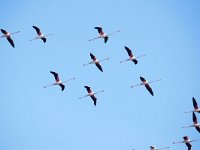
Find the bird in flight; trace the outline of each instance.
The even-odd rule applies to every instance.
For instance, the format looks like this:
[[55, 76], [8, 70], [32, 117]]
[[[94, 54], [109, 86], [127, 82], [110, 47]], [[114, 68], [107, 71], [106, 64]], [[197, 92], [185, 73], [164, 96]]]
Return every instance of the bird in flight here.
[[13, 39], [11, 37], [12, 34], [15, 34], [21, 32], [19, 31], [11, 33], [10, 33], [3, 29], [1, 29], [2, 34], [3, 32], [3, 36], [1, 36], [1, 38], [5, 38], [3, 37], [7, 38], [8, 42], [10, 43], [13, 48], [15, 48], [15, 45]]

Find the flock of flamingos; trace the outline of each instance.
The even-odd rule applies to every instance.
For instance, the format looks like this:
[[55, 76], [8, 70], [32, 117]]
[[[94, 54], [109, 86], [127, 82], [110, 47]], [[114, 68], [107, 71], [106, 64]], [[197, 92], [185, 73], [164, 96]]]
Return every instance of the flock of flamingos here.
[[[194, 97], [192, 99], [194, 109], [192, 111], [186, 112], [184, 113], [192, 113], [193, 124], [191, 125], [182, 127], [182, 128], [186, 128], [193, 127], [200, 133], [200, 124], [199, 124], [196, 116], [195, 113], [200, 113], [200, 109]], [[56, 85], [60, 85], [62, 92], [65, 88], [64, 82], [65, 83], [71, 80], [73, 80], [76, 78], [72, 78], [65, 81], [60, 80], [58, 73], [54, 72], [55, 71], [50, 71], [50, 73], [54, 76], [55, 80], [56, 81], [52, 84], [43, 87], [45, 88]], [[138, 86], [144, 85], [148, 91], [153, 97], [154, 95], [152, 88], [150, 87], [150, 83], [156, 82], [162, 80], [160, 79], [151, 81], [147, 81], [144, 77], [140, 77], [141, 83], [140, 83], [136, 85], [132, 85], [131, 88]], [[114, 34], [121, 31], [118, 30], [112, 33], [108, 34], [104, 33], [102, 29], [102, 27], [95, 27], [99, 34], [100, 35], [88, 41], [92, 41], [100, 38], [104, 39], [104, 43], [106, 43], [107, 42], [109, 37]], [[124, 47], [128, 54], [129, 58], [125, 59], [127, 60], [120, 61], [120, 63], [131, 61], [136, 65], [138, 63], [138, 59], [147, 55], [144, 54], [138, 57], [134, 56], [131, 49], [126, 46]], [[104, 92], [104, 90], [93, 92], [90, 87], [86, 85], [85, 87], [87, 91], [86, 95], [79, 98], [80, 99], [90, 96], [93, 101], [95, 107], [97, 103], [97, 99], [95, 95], [99, 93]], [[103, 73], [103, 69], [100, 63], [100, 62], [108, 60], [110, 58], [101, 59], [103, 60], [98, 60], [94, 54], [90, 53], [90, 58], [91, 56], [92, 61], [86, 64], [83, 64], [83, 66], [89, 65], [91, 64], [95, 64], [98, 69]], [[44, 43], [47, 41], [47, 36], [50, 36], [54, 34], [48, 34], [44, 35], [38, 27], [34, 26], [32, 26], [35, 30], [37, 34], [37, 36], [29, 41], [32, 41], [37, 39], [41, 39]], [[11, 35], [21, 32], [19, 31], [11, 33], [10, 33], [3, 29], [0, 31], [4, 34], [0, 37], [2, 38], [6, 38], [12, 47], [14, 48], [15, 46], [13, 39], [12, 40]], [[185, 143], [188, 149], [189, 150], [191, 150], [192, 146], [190, 142], [199, 141], [200, 139], [192, 140], [190, 140], [188, 136], [183, 136], [183, 141], [173, 142], [173, 144], [181, 143]], [[156, 150], [167, 149], [170, 147], [165, 147], [157, 148], [154, 146], [150, 146], [150, 150]]]

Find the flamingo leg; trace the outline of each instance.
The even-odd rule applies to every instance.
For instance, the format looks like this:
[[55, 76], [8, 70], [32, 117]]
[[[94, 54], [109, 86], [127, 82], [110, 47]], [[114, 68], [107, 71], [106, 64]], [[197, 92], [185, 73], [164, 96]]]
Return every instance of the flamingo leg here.
[[171, 147], [169, 147], [161, 147], [163, 148], [159, 148], [156, 150], [167, 149]]
[[82, 97], [79, 97], [79, 99], [82, 99], [89, 96], [90, 95], [86, 95]]
[[94, 64], [93, 60], [92, 62], [86, 63], [88, 64], [83, 64], [83, 66], [90, 65], [90, 64]]
[[55, 83], [48, 85], [42, 87], [46, 88], [56, 85], [56, 83]]
[[104, 90], [100, 90], [102, 91], [95, 92], [94, 95], [97, 94], [104, 92]]
[[105, 58], [105, 59], [98, 61], [100, 62], [104, 61], [109, 60], [109, 58]]
[[120, 30], [116, 30], [116, 31], [109, 34], [106, 35], [109, 36], [110, 36], [116, 33], [120, 32]]
[[61, 82], [64, 83], [68, 82], [75, 79], [77, 78], [72, 78], [70, 79], [69, 79], [65, 81]]
[[143, 57], [147, 56], [145, 55], [147, 54], [144, 54], [138, 57], [135, 58], [137, 59]]
[[125, 59], [127, 60], [120, 61], [120, 63], [124, 63], [125, 62], [130, 61], [130, 59]]
[[89, 42], [100, 38], [104, 38], [99, 36], [92, 39], [89, 39]]

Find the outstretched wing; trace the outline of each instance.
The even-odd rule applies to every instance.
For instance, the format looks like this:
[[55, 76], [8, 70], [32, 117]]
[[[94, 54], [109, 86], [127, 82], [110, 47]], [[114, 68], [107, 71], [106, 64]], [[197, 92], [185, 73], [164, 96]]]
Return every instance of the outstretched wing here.
[[139, 62], [135, 59], [131, 60], [136, 64]]
[[9, 32], [5, 31], [7, 30], [1, 29], [1, 31], [3, 34], [7, 34]]
[[97, 100], [97, 99], [93, 94], [91, 97], [93, 101], [95, 106], [96, 106]]
[[142, 82], [146, 82], [146, 79], [142, 77], [140, 77], [140, 79]]
[[196, 124], [197, 122], [197, 118], [194, 112], [193, 113], [193, 123]]
[[93, 28], [97, 29], [99, 34], [102, 34], [103, 32], [102, 28], [100, 27], [95, 27]]
[[152, 96], [154, 96], [153, 91], [149, 84], [146, 84], [145, 86], [146, 88]]
[[190, 143], [186, 143], [186, 145], [188, 148], [188, 150], [191, 150], [192, 145]]
[[65, 85], [63, 84], [59, 84], [61, 88], [62, 92], [65, 88]]
[[49, 72], [54, 75], [55, 80], [58, 82], [60, 80], [58, 74], [56, 72], [52, 71]]
[[36, 31], [38, 35], [41, 35], [42, 34], [39, 28], [35, 26], [32, 26]]
[[89, 94], [90, 93], [92, 92], [90, 87], [88, 86], [84, 86]]
[[41, 38], [45, 44], [46, 41], [46, 38], [44, 37]]
[[108, 40], [108, 36], [105, 36], [104, 38], [104, 42], [105, 44]]
[[11, 47], [15, 47], [14, 42], [9, 35], [7, 38], [8, 42], [13, 46]]
[[96, 58], [91, 52], [90, 55], [91, 59], [96, 60]]
[[195, 109], [198, 109], [198, 105], [194, 97], [193, 97], [192, 101], [193, 99], [193, 105]]
[[125, 46], [125, 48], [127, 52], [130, 57], [134, 57], [133, 56], [131, 49]]
[[96, 63], [97, 68], [102, 72], [103, 72], [102, 65], [101, 67], [100, 63]]

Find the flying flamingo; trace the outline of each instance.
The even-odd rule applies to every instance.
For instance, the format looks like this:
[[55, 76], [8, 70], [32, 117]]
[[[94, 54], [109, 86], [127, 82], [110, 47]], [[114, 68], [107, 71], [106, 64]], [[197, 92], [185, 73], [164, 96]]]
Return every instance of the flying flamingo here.
[[95, 94], [97, 94], [105, 91], [103, 90], [97, 92], [93, 92], [89, 86], [84, 86], [86, 89], [88, 93], [88, 94], [84, 96], [79, 98], [80, 99], [90, 96], [94, 103], [94, 106], [96, 106], [97, 101], [97, 97], [96, 99]]
[[4, 35], [0, 37], [2, 38], [6, 37], [8, 41], [14, 49], [14, 46], [15, 48], [14, 42], [11, 37], [12, 34], [15, 34], [21, 32], [19, 31], [11, 33], [10, 33], [3, 29], [1, 29], [1, 31]]
[[32, 26], [36, 31], [38, 36], [30, 40], [31, 41], [38, 39], [43, 39], [41, 40], [45, 43], [47, 39], [45, 38], [48, 36], [54, 35], [52, 33], [50, 34], [44, 35], [38, 27], [34, 26]]
[[167, 149], [171, 147], [167, 147], [157, 148], [154, 146], [150, 146], [150, 150], [156, 150]]
[[56, 82], [52, 84], [45, 86], [43, 87], [45, 88], [56, 85], [59, 85], [60, 86], [62, 91], [66, 88], [65, 87], [64, 83], [65, 83], [71, 80], [74, 80], [76, 78], [72, 78], [67, 80], [63, 82], [59, 79], [58, 73], [54, 72], [55, 71], [50, 71], [51, 74], [53, 74]]
[[200, 124], [199, 124], [196, 116], [194, 112], [193, 113], [193, 123], [195, 124], [188, 126], [181, 127], [184, 128], [195, 127], [198, 132], [200, 133]]
[[112, 33], [108, 34], [104, 33], [102, 27], [94, 27], [94, 29], [97, 29], [99, 34], [99, 36], [89, 40], [90, 41], [92, 41], [96, 39], [103, 38], [104, 38], [104, 42], [105, 44], [108, 40], [109, 36], [110, 36], [118, 32], [120, 32], [120, 30], [118, 30]]
[[188, 150], [191, 150], [192, 144], [191, 146], [191, 142], [198, 141], [199, 141], [199, 139], [197, 140], [191, 140], [187, 137], [189, 136], [184, 136], [183, 139], [185, 140], [178, 142], [173, 142], [173, 144], [184, 143], [185, 143], [188, 148]]
[[122, 63], [128, 61], [133, 61], [136, 65], [138, 63], [137, 58], [140, 58], [147, 55], [145, 54], [138, 57], [135, 57], [132, 52], [131, 49], [126, 46], [124, 46], [130, 58], [127, 59], [123, 61], [120, 61], [120, 63]]
[[193, 111], [186, 112], [184, 113], [196, 112], [200, 113], [200, 110], [196, 101], [194, 97], [192, 98], [194, 109]]
[[91, 64], [95, 64], [100, 71], [103, 72], [102, 65], [101, 67], [100, 62], [104, 61], [109, 59], [110, 58], [106, 58], [102, 60], [98, 60], [91, 52], [90, 55], [90, 56], [93, 61], [92, 61], [87, 64], [83, 64], [83, 66], [85, 66]]
[[136, 85], [132, 85], [131, 88], [142, 85], [144, 85], [151, 95], [154, 96], [153, 90], [152, 89], [149, 84], [150, 83], [156, 82], [162, 80], [160, 79], [152, 81], [147, 81], [145, 78], [141, 77], [140, 76], [140, 81], [141, 79], [142, 83]]

